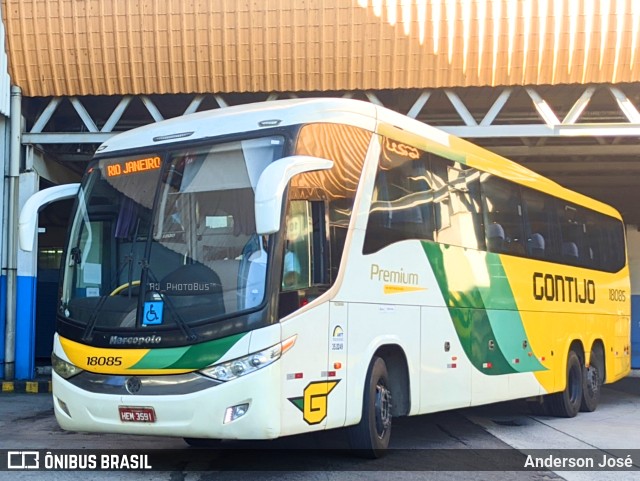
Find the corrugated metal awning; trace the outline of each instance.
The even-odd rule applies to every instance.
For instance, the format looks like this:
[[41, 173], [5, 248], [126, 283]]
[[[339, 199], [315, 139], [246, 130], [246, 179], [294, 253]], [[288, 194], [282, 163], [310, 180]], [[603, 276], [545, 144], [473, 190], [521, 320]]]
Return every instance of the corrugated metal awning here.
[[0, 21], [0, 114], [4, 116], [8, 117], [10, 113], [10, 93], [11, 85], [8, 68], [8, 59], [7, 54], [5, 28], [4, 24]]
[[640, 32], [640, 2], [633, 0], [604, 1], [578, 0], [310, 0], [303, 2], [292, 0], [137, 0], [3, 0], [11, 77], [27, 96], [95, 95], [212, 92], [327, 91], [334, 90], [425, 88], [537, 84], [637, 82], [640, 78], [639, 44]]

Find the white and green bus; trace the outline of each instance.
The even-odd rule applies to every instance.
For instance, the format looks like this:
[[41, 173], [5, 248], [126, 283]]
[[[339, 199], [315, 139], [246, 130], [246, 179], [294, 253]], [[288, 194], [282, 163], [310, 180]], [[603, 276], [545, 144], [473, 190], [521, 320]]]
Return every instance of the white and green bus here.
[[565, 188], [499, 156], [429, 126], [373, 104], [345, 99], [309, 99], [266, 102], [198, 113], [139, 128], [115, 136], [99, 148], [78, 190], [64, 257], [53, 354], [53, 395], [57, 421], [66, 430], [178, 436], [195, 445], [206, 439], [263, 439], [347, 427], [352, 446], [374, 457], [388, 447], [393, 418], [528, 397], [536, 411], [568, 417], [597, 408], [602, 384], [620, 380], [630, 369], [630, 291], [623, 222], [615, 209]]

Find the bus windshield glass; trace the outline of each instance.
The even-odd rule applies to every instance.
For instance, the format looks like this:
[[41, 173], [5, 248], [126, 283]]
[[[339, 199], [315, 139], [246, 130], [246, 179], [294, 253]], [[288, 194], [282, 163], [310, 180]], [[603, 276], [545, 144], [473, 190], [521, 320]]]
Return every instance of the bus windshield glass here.
[[88, 332], [94, 329], [186, 329], [190, 326], [224, 318], [260, 306], [264, 298], [267, 262], [266, 241], [255, 234], [254, 191], [260, 175], [267, 165], [283, 156], [284, 137], [272, 136], [181, 149], [163, 153], [154, 153], [100, 160], [86, 176], [79, 195], [70, 233], [64, 266], [60, 315], [85, 325]]

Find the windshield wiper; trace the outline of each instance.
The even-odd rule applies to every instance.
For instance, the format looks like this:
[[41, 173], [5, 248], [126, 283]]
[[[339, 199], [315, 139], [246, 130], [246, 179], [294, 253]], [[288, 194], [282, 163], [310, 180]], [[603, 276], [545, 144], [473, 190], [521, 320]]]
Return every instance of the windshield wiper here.
[[[135, 245], [137, 241], [140, 222], [140, 218], [137, 219], [136, 228], [131, 243], [131, 247], [128, 255], [125, 255], [123, 261], [119, 267], [114, 278], [116, 286], [112, 281], [111, 286], [112, 286], [109, 294], [100, 296], [100, 298], [83, 333], [82, 338], [85, 342], [91, 339], [99, 314], [104, 306], [106, 299], [110, 297], [113, 290], [119, 287], [118, 285], [120, 276], [123, 271], [125, 266], [128, 266], [127, 288], [129, 300], [131, 297], [133, 279], [132, 281], [133, 274], [134, 252]], [[75, 248], [71, 250], [72, 259], [75, 254], [73, 250], [77, 250], [79, 257], [80, 248]]]

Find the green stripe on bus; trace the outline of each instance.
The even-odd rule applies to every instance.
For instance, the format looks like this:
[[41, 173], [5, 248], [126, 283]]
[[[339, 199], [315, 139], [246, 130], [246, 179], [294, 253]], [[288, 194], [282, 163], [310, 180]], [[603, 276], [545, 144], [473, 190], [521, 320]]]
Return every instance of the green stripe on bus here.
[[148, 353], [146, 354], [134, 365], [129, 369], [162, 369], [167, 368], [183, 356], [186, 351], [191, 347], [189, 346], [182, 347], [150, 349]]
[[161, 349], [152, 349], [138, 362], [130, 369], [200, 369], [209, 365], [217, 361], [234, 345], [243, 337], [247, 334], [245, 333], [234, 335], [185, 347]]
[[[466, 354], [472, 363], [479, 371], [491, 375], [536, 371], [545, 369], [533, 354], [533, 348], [529, 342], [507, 278], [498, 255], [449, 246], [425, 241], [422, 245], [431, 265], [446, 305], [449, 309], [454, 326]], [[467, 291], [454, 291], [449, 288], [448, 275], [461, 275], [455, 272], [449, 274], [445, 268], [444, 252], [449, 249], [455, 249], [452, 254], [463, 256], [466, 262], [471, 262], [467, 256], [479, 256], [474, 260], [476, 268], [482, 262], [486, 265], [487, 277], [491, 280], [488, 286], [471, 285]], [[484, 368], [488, 362], [492, 365], [490, 370]]]
[[546, 369], [533, 354], [533, 349], [526, 333], [514, 296], [499, 255], [494, 253], [486, 253], [486, 261], [491, 281], [491, 292], [490, 297], [484, 299], [486, 305], [490, 306], [488, 313], [489, 319], [494, 333], [496, 342], [505, 356], [517, 371], [522, 372], [540, 371]]

